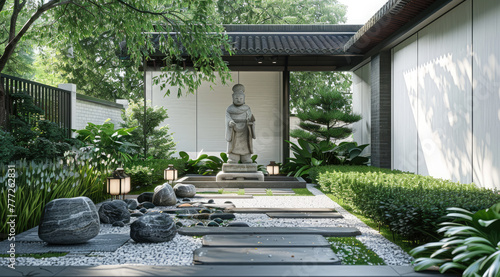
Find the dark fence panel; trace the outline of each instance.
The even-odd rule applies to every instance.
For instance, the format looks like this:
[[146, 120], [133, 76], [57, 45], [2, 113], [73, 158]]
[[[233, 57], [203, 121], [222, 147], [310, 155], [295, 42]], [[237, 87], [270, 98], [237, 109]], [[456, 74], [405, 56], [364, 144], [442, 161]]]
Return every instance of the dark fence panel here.
[[[28, 94], [33, 97], [33, 102], [44, 111], [43, 119], [48, 120], [57, 124], [65, 130], [65, 134], [69, 139], [71, 136], [71, 92], [54, 87], [7, 75], [1, 74], [0, 77], [0, 83], [2, 83], [7, 94], [19, 93], [23, 92]], [[9, 110], [11, 113], [15, 110], [12, 104], [12, 100], [9, 104]]]

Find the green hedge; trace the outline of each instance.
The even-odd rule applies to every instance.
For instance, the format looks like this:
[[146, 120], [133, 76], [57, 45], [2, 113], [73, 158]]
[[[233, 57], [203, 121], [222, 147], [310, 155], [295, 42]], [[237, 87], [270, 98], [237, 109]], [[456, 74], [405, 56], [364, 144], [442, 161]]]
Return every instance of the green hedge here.
[[477, 187], [473, 184], [462, 184], [436, 178], [380, 168], [361, 166], [326, 166], [315, 168], [311, 173], [311, 177], [320, 185], [322, 190], [342, 200], [348, 205], [365, 215], [382, 224], [389, 226], [392, 231], [409, 240], [423, 242], [438, 236], [435, 232], [437, 225], [447, 213], [446, 207], [460, 207], [471, 211], [475, 211], [487, 208], [500, 201], [500, 196], [497, 192]]
[[184, 175], [185, 169], [185, 162], [180, 159], [150, 159], [148, 160], [137, 160], [129, 162], [124, 165], [125, 172], [127, 172], [127, 169], [131, 169], [135, 166], [140, 166], [147, 167], [153, 170], [153, 182], [160, 181], [164, 179], [164, 171], [171, 163], [178, 171], [178, 176]]

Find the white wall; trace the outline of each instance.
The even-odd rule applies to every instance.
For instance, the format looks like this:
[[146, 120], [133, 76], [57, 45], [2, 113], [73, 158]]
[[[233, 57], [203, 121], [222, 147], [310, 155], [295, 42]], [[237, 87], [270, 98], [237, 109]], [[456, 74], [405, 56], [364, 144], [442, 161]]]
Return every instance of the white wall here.
[[72, 129], [80, 130], [85, 128], [89, 122], [100, 125], [104, 123], [108, 118], [112, 120], [110, 122], [115, 123], [115, 128], [120, 128], [120, 125], [123, 121], [121, 117], [122, 111], [125, 107], [112, 105], [114, 106], [105, 105], [76, 98], [76, 106], [75, 119], [72, 123]]
[[394, 168], [466, 183], [474, 182], [481, 187], [500, 188], [500, 146], [498, 142], [500, 131], [500, 41], [496, 31], [500, 29], [500, 2], [484, 0], [467, 0], [393, 49], [393, 158]]
[[194, 95], [183, 96], [177, 99], [177, 88], [171, 86], [172, 96], [164, 97], [167, 87], [160, 92], [160, 86], [152, 84], [151, 80], [152, 76], [158, 76], [160, 72], [146, 72], [146, 98], [152, 100], [152, 105], [161, 105], [167, 108], [169, 117], [164, 123], [169, 125], [170, 129], [173, 133], [174, 140], [177, 144], [176, 151], [187, 151], [194, 158], [200, 151], [212, 155], [216, 155], [227, 150], [227, 145], [225, 139], [225, 111], [232, 102], [232, 86], [238, 82], [245, 86], [246, 102], [250, 107], [256, 119], [256, 134], [257, 138], [254, 142], [254, 151], [258, 156], [257, 163], [262, 164], [268, 164], [271, 160], [281, 162], [282, 141], [281, 118], [282, 73], [278, 72], [238, 72], [232, 72], [233, 83], [223, 85], [219, 82], [215, 84], [203, 83]]
[[393, 123], [392, 128], [392, 138], [393, 168], [404, 171], [414, 172], [418, 172], [417, 120], [418, 116], [417, 108], [418, 96], [418, 77], [417, 70], [418, 66], [417, 55], [417, 35], [415, 35], [393, 49], [392, 50], [392, 82], [392, 105], [393, 109], [392, 114]]
[[[353, 72], [353, 95], [352, 104], [354, 113], [361, 114], [362, 118], [361, 120], [353, 124], [353, 140], [359, 144], [371, 144], [371, 90], [370, 67], [370, 62], [357, 70]], [[361, 154], [367, 156], [371, 155], [371, 149], [369, 145]]]
[[500, 188], [500, 75], [500, 39], [498, 33], [500, 29], [500, 2], [488, 0], [474, 0], [473, 5], [473, 50], [474, 54], [473, 65], [473, 124], [473, 178], [476, 183], [485, 187], [493, 187]]

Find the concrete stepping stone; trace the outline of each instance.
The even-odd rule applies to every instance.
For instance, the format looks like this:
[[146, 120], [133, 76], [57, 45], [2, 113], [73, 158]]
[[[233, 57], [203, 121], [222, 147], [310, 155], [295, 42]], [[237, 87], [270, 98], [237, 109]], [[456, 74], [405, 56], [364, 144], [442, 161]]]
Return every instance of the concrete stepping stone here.
[[226, 192], [239, 192], [240, 189], [238, 188], [224, 188], [223, 190]]
[[343, 217], [340, 213], [336, 212], [327, 212], [307, 213], [294, 213], [288, 212], [286, 213], [266, 213], [269, 217], [274, 218], [343, 218]]
[[299, 234], [320, 235], [328, 237], [347, 237], [361, 235], [361, 233], [357, 228], [345, 227], [344, 228], [340, 227], [221, 227], [217, 228], [196, 226], [197, 227], [183, 227], [178, 229], [178, 233], [182, 235], [194, 236], [215, 235], [274, 235], [278, 234], [283, 235]]
[[203, 247], [330, 247], [329, 243], [322, 235], [207, 235], [202, 238]]
[[268, 248], [264, 247], [260, 248], [229, 248], [207, 247], [194, 250], [194, 263], [204, 265], [292, 265], [302, 264], [317, 265], [337, 265], [342, 264], [340, 260], [333, 252], [330, 248], [320, 247], [310, 247]]
[[245, 208], [241, 207], [243, 208], [229, 208], [225, 209], [225, 212], [240, 213], [271, 213], [276, 212], [285, 213], [289, 212], [290, 213], [313, 213], [320, 212], [324, 213], [333, 212], [337, 212], [333, 209], [329, 208]]
[[193, 197], [195, 198], [218, 199], [250, 199], [254, 197], [251, 195], [247, 195], [229, 194], [198, 194]]

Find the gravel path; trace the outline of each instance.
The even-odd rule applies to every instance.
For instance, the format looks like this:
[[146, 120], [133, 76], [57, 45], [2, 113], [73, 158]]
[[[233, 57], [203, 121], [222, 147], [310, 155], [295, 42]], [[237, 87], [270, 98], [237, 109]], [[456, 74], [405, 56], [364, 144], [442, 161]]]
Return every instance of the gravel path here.
[[[412, 258], [397, 246], [386, 239], [375, 230], [369, 227], [331, 200], [312, 185], [308, 184], [308, 189], [316, 196], [257, 196], [252, 199], [215, 199], [215, 203], [223, 203], [228, 200], [232, 201], [237, 207], [267, 207], [322, 208], [333, 208], [343, 215], [344, 219], [288, 219], [270, 218], [264, 214], [236, 214], [236, 220], [246, 222], [253, 227], [357, 227], [363, 234], [357, 238], [376, 253], [389, 265], [409, 265]], [[63, 266], [73, 266], [84, 265], [88, 266], [126, 264], [171, 266], [172, 265], [192, 265], [193, 251], [202, 246], [201, 239], [187, 236], [177, 235], [171, 242], [152, 244], [140, 244], [130, 240], [115, 252], [95, 252], [85, 255], [69, 255], [60, 257], [37, 259], [20, 257], [16, 258], [17, 266], [40, 266], [44, 265]], [[131, 231], [128, 225], [121, 228], [113, 227], [109, 224], [102, 224], [100, 234], [118, 233], [127, 234]], [[7, 257], [0, 259], [0, 265], [4, 266], [8, 264]], [[186, 225], [192, 224], [192, 220], [179, 220]], [[137, 218], [131, 218], [133, 222]]]

